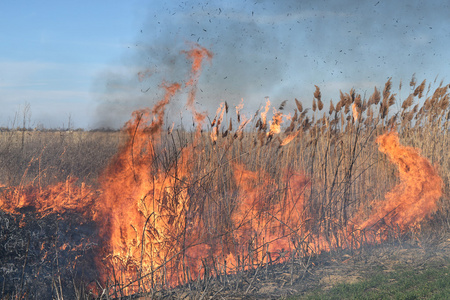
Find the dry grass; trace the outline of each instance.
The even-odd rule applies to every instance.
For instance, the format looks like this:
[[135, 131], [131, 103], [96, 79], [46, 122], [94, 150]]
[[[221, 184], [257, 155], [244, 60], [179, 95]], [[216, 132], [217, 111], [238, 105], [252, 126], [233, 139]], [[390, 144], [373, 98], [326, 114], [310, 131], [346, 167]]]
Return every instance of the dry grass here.
[[15, 186], [33, 181], [38, 181], [44, 186], [57, 182], [64, 182], [68, 176], [79, 178], [82, 182], [93, 183], [97, 178], [99, 173], [104, 169], [111, 158], [117, 151], [118, 146], [124, 137], [120, 132], [109, 132], [95, 131], [91, 132], [77, 131], [34, 131], [28, 130], [24, 131], [13, 130], [0, 132], [0, 182], [6, 186]]

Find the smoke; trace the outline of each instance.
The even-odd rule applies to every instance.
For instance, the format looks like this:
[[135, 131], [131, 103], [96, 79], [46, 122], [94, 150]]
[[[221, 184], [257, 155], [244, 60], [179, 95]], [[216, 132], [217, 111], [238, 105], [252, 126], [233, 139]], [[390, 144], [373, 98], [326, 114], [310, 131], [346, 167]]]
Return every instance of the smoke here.
[[[282, 61], [287, 59], [289, 50], [281, 53], [283, 45], [280, 41], [277, 27], [263, 23], [257, 17], [259, 7], [256, 3], [244, 11], [238, 11], [233, 8], [217, 6], [191, 7], [170, 7], [169, 3], [158, 15], [149, 15], [146, 23], [139, 32], [132, 55], [123, 57], [123, 63], [128, 67], [118, 71], [107, 71], [100, 75], [96, 85], [104, 88], [97, 109], [97, 126], [110, 127], [120, 126], [135, 108], [152, 106], [164, 94], [159, 87], [162, 82], [185, 82], [188, 77], [190, 63], [181, 52], [188, 49], [191, 43], [197, 43], [211, 51], [214, 56], [210, 64], [205, 64], [198, 85], [196, 104], [200, 111], [214, 112], [221, 101], [227, 101], [236, 105], [244, 98], [247, 106], [259, 105], [265, 102], [264, 97], [271, 94], [275, 83], [280, 83], [284, 74]], [[182, 91], [167, 108], [177, 116], [185, 111], [185, 96]], [[147, 75], [139, 82], [138, 72], [143, 72]]]
[[[302, 99], [308, 106], [316, 83], [321, 87], [325, 100], [339, 98], [339, 89], [346, 90], [354, 87], [360, 93], [373, 90], [374, 86], [382, 86], [388, 77], [407, 82], [413, 74], [434, 78], [442, 67], [432, 62], [432, 54], [446, 51], [433, 36], [439, 33], [444, 18], [441, 10], [436, 11], [433, 3], [426, 5], [413, 2], [408, 4], [388, 3], [376, 0], [372, 3], [300, 1], [216, 2], [201, 3], [189, 1], [181, 3], [166, 3], [156, 7], [150, 7], [144, 24], [137, 31], [135, 42], [122, 59], [127, 72], [110, 71], [100, 75], [98, 83], [105, 87], [104, 96], [100, 97], [97, 112], [97, 124], [121, 126], [134, 109], [151, 106], [162, 97], [163, 92], [159, 87], [162, 82], [184, 82], [188, 76], [190, 63], [181, 52], [188, 49], [191, 43], [197, 43], [214, 53], [213, 63], [205, 65], [199, 82], [196, 103], [200, 111], [214, 112], [221, 101], [227, 101], [231, 105], [237, 105], [243, 97], [245, 101], [244, 112], [254, 113], [265, 101], [264, 97], [269, 96], [274, 106], [285, 100]], [[186, 110], [184, 106], [186, 95], [180, 92], [168, 107], [171, 116], [178, 122]], [[141, 71], [147, 75], [139, 82], [137, 73]], [[439, 16], [433, 19], [425, 17], [434, 11]]]

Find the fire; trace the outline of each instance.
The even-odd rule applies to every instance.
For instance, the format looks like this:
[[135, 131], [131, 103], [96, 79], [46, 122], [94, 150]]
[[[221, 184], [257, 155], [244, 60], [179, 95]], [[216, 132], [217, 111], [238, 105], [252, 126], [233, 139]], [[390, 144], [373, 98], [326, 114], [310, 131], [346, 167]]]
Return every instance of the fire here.
[[141, 82], [146, 78], [150, 77], [152, 75], [152, 71], [149, 69], [144, 70], [146, 71], [141, 71], [137, 73], [139, 82]]
[[191, 60], [192, 60], [192, 64], [190, 78], [185, 85], [187, 87], [191, 87], [188, 98], [187, 102], [187, 106], [191, 111], [197, 124], [197, 131], [200, 131], [201, 127], [206, 116], [206, 112], [202, 113], [198, 112], [195, 107], [194, 102], [195, 101], [197, 88], [196, 87], [200, 76], [202, 63], [206, 58], [210, 62], [213, 56], [213, 55], [210, 51], [205, 48], [196, 44], [193, 45], [191, 50], [182, 52]]
[[266, 104], [266, 105], [263, 112], [261, 112], [261, 122], [260, 128], [265, 131], [267, 126], [267, 114], [269, 110], [270, 104], [271, 104], [269, 99], [267, 99]]
[[300, 132], [301, 131], [297, 131], [295, 132], [290, 134], [286, 137], [284, 138], [280, 144], [280, 146], [284, 146], [288, 144], [295, 139], [295, 138]]
[[269, 128], [268, 137], [271, 137], [276, 134], [280, 133], [281, 129], [281, 125], [283, 121], [282, 119], [283, 115], [281, 112], [277, 112], [274, 108], [274, 113], [272, 121], [269, 124]]
[[398, 226], [403, 231], [418, 225], [424, 218], [431, 215], [437, 208], [437, 202], [442, 194], [442, 181], [437, 171], [426, 158], [422, 157], [417, 150], [411, 147], [402, 146], [399, 141], [398, 133], [394, 132], [388, 132], [378, 137], [376, 141], [379, 145], [379, 151], [387, 154], [390, 160], [398, 166], [400, 183], [387, 193], [383, 202], [378, 201], [374, 201], [372, 211], [368, 218], [365, 218], [361, 215], [357, 215], [353, 221], [357, 227], [363, 230], [368, 229], [377, 229], [387, 226]]
[[[232, 220], [234, 227], [233, 233], [239, 249], [234, 248], [228, 257], [232, 264], [236, 264], [236, 253], [244, 257], [251, 256], [252, 265], [256, 265], [262, 262], [266, 255], [271, 255], [271, 259], [286, 260], [294, 247], [293, 241], [297, 240], [301, 234], [302, 223], [304, 219], [304, 196], [309, 180], [303, 175], [286, 170], [283, 184], [286, 188], [286, 192], [283, 196], [277, 194], [275, 181], [262, 169], [257, 172], [249, 171], [243, 164], [233, 164], [234, 179], [240, 191], [236, 209], [233, 213]], [[253, 249], [253, 253], [248, 253], [249, 249]]]
[[353, 102], [352, 107], [353, 118], [356, 123], [357, 119], [358, 121], [359, 115], [356, 104], [354, 103]]
[[[201, 71], [202, 64], [204, 59], [211, 61], [213, 54], [207, 49], [198, 45], [199, 44], [194, 44], [196, 45], [192, 45], [191, 50], [187, 51], [182, 51], [182, 53], [186, 54], [187, 57], [192, 60], [191, 73], [192, 74], [191, 78], [186, 84], [186, 86], [195, 85], [198, 81]], [[193, 99], [189, 99], [189, 101], [191, 100]], [[187, 104], [190, 105], [190, 103]]]
[[24, 186], [16, 187], [9, 187], [3, 190], [0, 200], [0, 207], [3, 211], [15, 214], [23, 210], [31, 209], [36, 212], [42, 217], [46, 216], [53, 213], [62, 213], [69, 210], [76, 211], [85, 214], [90, 214], [90, 208], [93, 204], [94, 199], [96, 195], [91, 188], [82, 183], [81, 187], [76, 183], [77, 179], [68, 177], [66, 182], [60, 182], [45, 188], [41, 188], [30, 183]]
[[[176, 165], [172, 166], [167, 172], [154, 165], [155, 148], [159, 146], [165, 108], [174, 94], [180, 90], [182, 85], [178, 83], [163, 86], [166, 91], [164, 98], [156, 104], [152, 110], [146, 109], [133, 112], [133, 119], [126, 124], [125, 130], [130, 138], [100, 178], [102, 194], [97, 204], [97, 214], [95, 220], [102, 224], [100, 233], [105, 241], [105, 251], [107, 262], [113, 268], [122, 272], [119, 276], [126, 275], [124, 284], [130, 283], [142, 274], [148, 274], [161, 267], [170, 265], [174, 270], [182, 267], [180, 260], [177, 256], [182, 252], [188, 258], [192, 256], [196, 257], [197, 253], [192, 253], [193, 246], [196, 241], [196, 234], [187, 231], [186, 223], [195, 221], [189, 219], [190, 206], [187, 191], [189, 172], [192, 163], [194, 144], [184, 148]], [[192, 77], [185, 86], [192, 86], [187, 104], [196, 118], [197, 122], [202, 122], [206, 115], [197, 112], [192, 104], [195, 88], [204, 54], [210, 58], [210, 53], [203, 48], [187, 51], [188, 56], [193, 58]], [[176, 277], [175, 272], [169, 271], [167, 277], [158, 279], [172, 286], [187, 281]], [[192, 267], [190, 272], [186, 271], [188, 278], [196, 276], [196, 268]], [[175, 256], [178, 260], [167, 265]], [[115, 277], [113, 281], [120, 281], [124, 279]], [[135, 291], [131, 286], [128, 291]]]
[[[224, 123], [228, 128], [227, 133], [232, 131], [232, 122], [223, 121], [229, 105], [225, 102], [221, 104], [211, 125], [210, 139], [216, 152], [222, 145], [225, 150], [218, 159], [211, 154], [204, 166], [198, 158], [205, 150], [200, 147], [201, 131], [206, 114], [198, 112], [194, 106], [195, 93], [204, 60], [212, 60], [212, 53], [196, 44], [190, 51], [183, 52], [192, 63], [190, 76], [186, 83], [162, 83], [165, 95], [154, 107], [135, 111], [123, 129], [128, 138], [100, 177], [98, 190], [86, 185], [77, 186], [75, 178], [43, 188], [31, 184], [19, 187], [4, 188], [0, 198], [0, 209], [16, 214], [25, 208], [33, 207], [41, 215], [72, 210], [88, 215], [98, 224], [102, 244], [96, 261], [104, 283], [113, 282], [123, 295], [139, 292], [141, 279], [145, 278], [151, 287], [171, 287], [213, 274], [207, 267], [211, 263], [218, 267], [215, 274], [234, 273], [266, 264], [284, 262], [306, 249], [303, 253], [318, 253], [332, 249], [339, 239], [351, 239], [349, 232], [376, 232], [388, 227], [398, 226], [402, 232], [412, 228], [437, 210], [437, 202], [442, 194], [442, 181], [436, 169], [416, 149], [400, 145], [398, 133], [390, 132], [378, 136], [379, 151], [386, 154], [392, 163], [398, 166], [400, 183], [385, 195], [385, 201], [373, 201], [371, 210], [358, 212], [351, 218], [348, 226], [334, 236], [325, 238], [320, 230], [313, 227], [320, 219], [310, 206], [313, 198], [312, 179], [305, 175], [300, 165], [280, 167], [281, 176], [275, 178], [269, 169], [245, 163], [230, 153], [227, 143], [220, 144], [219, 130]], [[187, 106], [195, 117], [198, 127], [192, 142], [177, 148], [176, 159], [161, 163], [156, 154], [165, 146], [162, 141], [165, 110], [174, 95], [188, 88]], [[274, 137], [279, 139], [278, 149], [292, 143], [303, 129], [296, 129], [297, 112], [285, 137], [280, 139], [284, 114], [274, 109], [267, 133], [267, 115], [271, 104], [268, 99], [258, 122], [259, 136], [270, 141]], [[226, 187], [221, 190], [218, 179], [210, 185], [203, 184], [219, 167], [207, 165], [216, 158], [224, 171], [223, 180], [228, 180]], [[236, 108], [238, 124], [234, 137], [241, 136], [250, 119], [241, 114], [243, 100]], [[204, 185], [216, 190], [221, 197], [209, 197], [210, 190], [204, 191], [204, 200], [195, 191], [205, 190]], [[207, 213], [213, 210], [223, 220], [212, 220]], [[358, 112], [354, 103], [352, 107], [354, 121], [358, 120]], [[138, 75], [140, 80], [150, 74], [146, 71]], [[307, 117], [301, 127], [305, 128], [310, 125]]]
[[[164, 109], [171, 96], [180, 89], [180, 85], [166, 86], [166, 97], [152, 109], [135, 112], [133, 120], [127, 123], [126, 129], [130, 138], [102, 177], [102, 194], [98, 203], [96, 221], [102, 224], [101, 234], [106, 241], [103, 263], [108, 262], [126, 278], [124, 285], [145, 274], [151, 274], [154, 281], [173, 286], [207, 275], [204, 266], [209, 260], [222, 267], [223, 272], [230, 273], [255, 267], [262, 264], [286, 261], [302, 247], [318, 253], [331, 250], [336, 241], [327, 240], [310, 229], [308, 222], [314, 222], [315, 216], [308, 211], [306, 198], [309, 194], [310, 179], [299, 170], [285, 169], [281, 183], [277, 183], [265, 170], [249, 170], [245, 164], [235, 162], [231, 165], [236, 194], [228, 226], [212, 237], [199, 214], [199, 203], [190, 198], [188, 190], [197, 184], [190, 173], [193, 168], [198, 151], [195, 142], [183, 148], [176, 164], [164, 171], [153, 165], [154, 149], [158, 147]], [[373, 201], [373, 209], [366, 218], [362, 212], [353, 218], [348, 232], [380, 229], [385, 226], [399, 226], [403, 231], [412, 227], [436, 210], [436, 202], [441, 195], [441, 180], [434, 167], [414, 149], [400, 145], [397, 134], [391, 132], [380, 136], [377, 140], [381, 152], [386, 153], [392, 162], [398, 165], [401, 183], [388, 192], [384, 202]], [[217, 131], [222, 121], [226, 104], [222, 103], [212, 124]], [[297, 135], [298, 131], [288, 135], [279, 145], [286, 145]], [[260, 117], [264, 119], [269, 109], [269, 101]], [[128, 293], [134, 292], [137, 288], [129, 288]], [[164, 267], [165, 272], [155, 272]], [[275, 118], [281, 116], [275, 111]], [[116, 281], [125, 280], [116, 277]], [[213, 141], [218, 141], [215, 134]], [[274, 135], [280, 132], [273, 130]]]

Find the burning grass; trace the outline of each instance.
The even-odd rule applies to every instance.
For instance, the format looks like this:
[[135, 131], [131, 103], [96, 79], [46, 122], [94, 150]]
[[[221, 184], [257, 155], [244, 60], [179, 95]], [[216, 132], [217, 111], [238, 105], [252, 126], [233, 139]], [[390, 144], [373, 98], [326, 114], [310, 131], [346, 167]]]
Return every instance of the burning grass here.
[[[95, 244], [95, 271], [98, 277], [86, 283], [95, 297], [122, 297], [135, 294], [147, 294], [195, 282], [207, 284], [211, 278], [224, 278], [230, 275], [254, 274], [280, 263], [290, 265], [291, 285], [295, 274], [304, 269], [306, 259], [330, 251], [360, 249], [366, 245], [421, 235], [422, 230], [447, 230], [449, 226], [447, 133], [449, 115], [447, 86], [440, 85], [432, 95], [423, 100], [423, 83], [417, 87], [411, 81], [411, 94], [403, 103], [400, 111], [391, 112], [397, 97], [391, 93], [391, 80], [387, 82], [382, 93], [375, 88], [373, 95], [366, 100], [352, 90], [348, 93], [341, 93], [340, 101], [325, 110], [319, 86], [315, 91], [312, 112], [303, 109], [302, 103], [295, 98], [296, 109], [290, 114], [284, 114], [286, 102], [273, 109], [269, 101], [252, 118], [241, 114], [242, 102], [232, 114], [226, 101], [220, 106], [212, 122], [206, 125], [206, 114], [196, 111], [193, 101], [203, 59], [211, 59], [213, 55], [203, 48], [195, 46], [184, 54], [193, 62], [190, 79], [183, 83], [165, 84], [166, 95], [154, 107], [136, 111], [121, 133], [127, 137], [120, 144], [118, 151], [99, 175], [89, 182], [71, 175], [63, 180], [41, 182], [47, 168], [40, 168], [44, 150], [36, 151], [18, 184], [13, 181], [1, 189], [0, 204], [2, 210], [26, 223], [28, 218], [35, 220], [56, 216], [63, 223], [67, 210], [95, 224], [92, 236], [82, 241], [79, 245]], [[197, 122], [192, 131], [163, 130], [165, 108], [173, 96], [182, 89], [189, 90], [188, 105]], [[2, 295], [23, 295], [24, 279], [12, 286], [3, 273], [3, 284], [9, 288]], [[46, 275], [53, 280], [60, 273], [53, 271]], [[52, 292], [64, 293], [56, 284]], [[247, 293], [253, 283], [251, 279], [247, 283]], [[29, 173], [37, 161], [38, 168]]]

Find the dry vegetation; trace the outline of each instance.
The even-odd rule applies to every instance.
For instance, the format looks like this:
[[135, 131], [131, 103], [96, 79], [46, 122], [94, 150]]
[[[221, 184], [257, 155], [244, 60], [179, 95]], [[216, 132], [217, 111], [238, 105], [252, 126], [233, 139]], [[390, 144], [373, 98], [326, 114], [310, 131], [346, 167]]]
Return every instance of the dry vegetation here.
[[44, 186], [57, 182], [64, 182], [68, 176], [74, 177], [88, 183], [94, 183], [100, 172], [104, 169], [111, 158], [117, 151], [118, 146], [123, 136], [120, 132], [109, 131], [64, 131], [44, 130], [40, 131], [26, 130], [5, 130], [0, 133], [0, 182], [6, 186], [17, 186], [31, 182], [37, 182]]
[[[160, 236], [167, 228], [172, 230], [171, 240], [165, 238], [160, 249], [174, 249], [165, 254], [163, 263], [148, 269], [143, 268], [144, 253], [139, 260], [115, 256], [116, 264], [106, 281], [65, 273], [63, 280], [74, 282], [70, 286], [62, 284], [60, 267], [54, 267], [59, 254], [51, 249], [58, 248], [58, 239], [68, 239], [71, 230], [51, 229], [52, 242], [41, 249], [52, 253], [44, 258], [35, 245], [34, 267], [28, 272], [38, 272], [39, 259], [51, 259], [46, 275], [51, 285], [47, 292], [55, 298], [62, 298], [64, 294], [85, 298], [92, 297], [78, 280], [91, 280], [90, 288], [95, 285], [98, 298], [123, 297], [130, 289], [143, 295], [164, 296], [169, 294], [161, 292], [171, 286], [170, 281], [185, 285], [179, 295], [195, 297], [251, 294], [261, 275], [267, 278], [276, 271], [275, 262], [284, 262], [285, 285], [303, 281], [312, 260], [324, 250], [337, 251], [359, 249], [376, 240], [387, 241], [418, 238], [424, 233], [429, 236], [448, 232], [450, 225], [449, 177], [450, 163], [448, 130], [450, 115], [448, 85], [441, 84], [431, 93], [425, 81], [418, 85], [413, 77], [407, 89], [411, 93], [405, 100], [392, 93], [391, 80], [387, 82], [382, 90], [375, 89], [370, 97], [364, 98], [353, 90], [342, 94], [338, 102], [330, 101], [327, 107], [317, 86], [311, 109], [304, 109], [302, 103], [295, 98], [295, 107], [287, 121], [284, 101], [274, 110], [271, 123], [265, 119], [264, 107], [248, 120], [224, 104], [206, 131], [197, 134], [194, 130], [156, 131], [153, 122], [141, 132], [150, 140], [159, 140], [152, 144], [152, 156], [133, 157], [131, 168], [142, 159], [152, 160], [143, 162], [152, 178], [166, 183], [170, 192], [162, 192], [156, 200], [165, 203], [165, 214], [174, 218], [166, 229], [158, 229]], [[0, 133], [0, 180], [5, 198], [11, 187], [30, 185], [41, 188], [73, 178], [78, 178], [77, 186], [85, 183], [97, 187], [99, 176], [120, 146], [126, 144], [126, 136], [119, 132], [27, 132], [10, 131]], [[398, 183], [398, 170], [379, 149], [374, 139], [391, 130], [398, 132], [402, 144], [414, 147], [436, 167], [443, 181], [443, 193], [431, 214], [418, 217], [419, 223], [402, 228], [392, 223], [364, 228], [363, 233], [351, 228], [355, 215], [366, 216], [371, 215], [374, 200], [383, 201], [386, 193]], [[3, 298], [34, 298], [40, 295], [32, 290], [39, 275], [26, 273], [25, 266], [30, 264], [30, 236], [21, 226], [22, 244], [9, 247], [19, 237], [6, 228], [5, 222], [18, 225], [21, 219], [20, 215], [2, 213], [1, 237], [3, 260], [17, 267], [0, 269]], [[268, 218], [282, 227], [291, 245], [289, 252], [270, 253], [268, 242], [255, 231], [248, 235], [241, 232], [244, 222], [257, 223], [260, 218]], [[290, 215], [278, 218], [280, 204], [289, 205], [293, 190], [286, 178], [290, 170], [304, 175], [303, 189], [298, 194], [304, 201], [301, 219], [291, 229]], [[236, 214], [245, 197], [251, 198], [254, 192], [263, 207], [236, 226]], [[199, 244], [207, 244], [214, 254], [202, 259], [198, 271], [192, 271], [192, 264], [182, 255]], [[193, 234], [197, 245], [186, 242], [186, 236], [193, 233], [191, 226], [174, 229], [170, 226], [185, 222], [208, 230]], [[238, 166], [244, 166], [246, 172], [256, 175], [249, 184], [252, 191], [236, 178]], [[224, 257], [231, 252], [236, 253], [237, 265], [227, 265]], [[73, 233], [89, 240], [89, 232], [77, 230]], [[127, 274], [131, 268], [135, 271], [133, 278], [123, 278], [119, 273]], [[74, 222], [72, 216], [58, 219], [57, 223]], [[149, 213], [143, 229], [136, 229], [143, 234], [153, 213]], [[183, 219], [178, 219], [180, 201], [183, 201]], [[37, 222], [38, 216], [26, 211], [27, 217]], [[135, 135], [129, 134], [129, 145], [135, 145]], [[89, 216], [83, 216], [82, 224], [89, 224]], [[50, 213], [46, 225], [55, 223]], [[81, 256], [92, 248], [75, 253]], [[144, 248], [145, 237], [138, 246]], [[138, 154], [149, 150], [143, 147]]]

